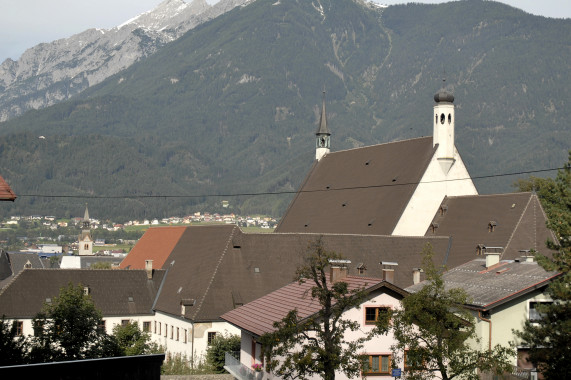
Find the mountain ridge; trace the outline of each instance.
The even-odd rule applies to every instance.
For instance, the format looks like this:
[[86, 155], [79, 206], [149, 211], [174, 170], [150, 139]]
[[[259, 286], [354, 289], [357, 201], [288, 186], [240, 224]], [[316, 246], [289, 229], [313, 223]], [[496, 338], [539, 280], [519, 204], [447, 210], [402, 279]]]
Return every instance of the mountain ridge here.
[[[473, 177], [557, 166], [565, 162], [571, 134], [564, 121], [570, 118], [568, 79], [571, 73], [568, 43], [570, 22], [545, 20], [494, 2], [465, 2], [437, 5], [406, 5], [377, 9], [356, 1], [322, 1], [315, 3], [259, 0], [230, 11], [199, 26], [154, 54], [81, 93], [71, 100], [0, 124], [0, 158], [4, 162], [3, 176], [20, 195], [22, 189], [77, 196], [56, 208], [51, 198], [23, 197], [5, 213], [35, 209], [58, 215], [84, 209], [81, 196], [100, 195], [104, 198], [90, 201], [90, 210], [110, 216], [130, 217], [188, 213], [202, 209], [215, 210], [221, 199], [230, 199], [233, 212], [281, 214], [313, 162], [316, 130], [322, 91], [325, 84], [329, 127], [332, 133], [332, 151], [429, 135], [432, 131], [432, 97], [442, 84], [442, 68], [446, 68], [447, 85], [456, 95], [456, 146]], [[497, 178], [476, 180], [480, 193], [507, 191], [514, 176], [499, 182]], [[108, 198], [124, 195], [133, 197], [121, 202]], [[39, 149], [47, 143], [66, 148]], [[264, 193], [255, 197], [230, 195]], [[153, 200], [137, 196], [157, 196]]]

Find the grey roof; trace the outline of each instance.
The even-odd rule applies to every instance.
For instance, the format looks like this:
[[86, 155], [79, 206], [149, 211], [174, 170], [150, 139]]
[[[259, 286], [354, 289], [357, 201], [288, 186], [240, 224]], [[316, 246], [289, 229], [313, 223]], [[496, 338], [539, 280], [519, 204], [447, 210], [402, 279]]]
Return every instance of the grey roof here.
[[12, 282], [0, 292], [0, 315], [5, 315], [9, 318], [32, 318], [40, 311], [47, 299], [53, 299], [58, 296], [60, 289], [70, 284], [88, 286], [94, 303], [104, 316], [151, 315], [153, 303], [166, 271], [162, 270], [155, 270], [152, 279], [148, 279], [146, 271], [142, 270], [125, 271], [121, 270], [93, 270], [71, 269], [26, 269], [16, 276]]
[[[302, 319], [308, 318], [318, 312], [321, 308], [319, 301], [311, 297], [310, 289], [315, 285], [311, 280], [301, 284], [294, 282], [236, 309], [221, 315], [223, 319], [243, 330], [248, 331], [257, 336], [274, 331], [273, 323], [281, 320], [292, 310], [297, 310], [298, 316]], [[392, 284], [377, 278], [370, 278], [349, 276], [341, 280], [348, 284], [349, 290], [364, 289], [369, 293], [376, 291], [382, 291], [389, 292], [400, 299], [406, 296], [407, 292]]]
[[513, 193], [507, 194], [445, 197], [433, 220], [433, 226], [428, 228], [425, 236], [451, 236], [452, 244], [447, 265], [451, 268], [476, 258], [476, 248], [478, 244], [490, 247], [503, 247], [502, 259], [513, 259], [522, 255], [520, 251], [534, 249], [539, 252], [548, 253], [545, 243], [547, 239], [554, 239], [553, 233], [546, 228], [546, 218], [537, 196], [531, 193]]
[[14, 277], [22, 271], [29, 262], [30, 268], [41, 269], [46, 267], [45, 261], [40, 258], [36, 253], [17, 253], [1, 251], [0, 254], [0, 270], [1, 274], [0, 279], [0, 289], [6, 287]]
[[[420, 267], [422, 250], [427, 241], [432, 244], [439, 262], [444, 263], [450, 239], [443, 237], [406, 237], [363, 235], [307, 234], [244, 234], [237, 226], [220, 225], [215, 226], [197, 226], [187, 227], [170, 254], [163, 267], [169, 272], [156, 305], [156, 310], [173, 315], [181, 316], [181, 300], [196, 299], [194, 306], [185, 308], [185, 318], [195, 321], [209, 321], [218, 320], [222, 314], [241, 304], [247, 303], [291, 282], [296, 269], [300, 264], [309, 244], [322, 237], [326, 249], [334, 251], [351, 260], [348, 274], [358, 276], [357, 266], [366, 267], [361, 277], [382, 277], [381, 261], [396, 262], [394, 283], [402, 287], [412, 284], [412, 268]], [[138, 261], [144, 262], [145, 257], [139, 255]], [[139, 266], [138, 262], [131, 260], [134, 266]]]
[[315, 163], [276, 229], [276, 232], [334, 233], [390, 235], [394, 229], [435, 152], [432, 142], [432, 137], [425, 137], [330, 153]]
[[[546, 271], [535, 262], [526, 262], [522, 259], [517, 261], [502, 261], [486, 270], [485, 259], [476, 259], [447, 271], [443, 275], [445, 289], [461, 288], [466, 291], [470, 299], [469, 306], [483, 310], [489, 310], [537, 289], [545, 287], [554, 278], [560, 275], [560, 273]], [[405, 289], [410, 292], [418, 292], [426, 283], [425, 281]]]

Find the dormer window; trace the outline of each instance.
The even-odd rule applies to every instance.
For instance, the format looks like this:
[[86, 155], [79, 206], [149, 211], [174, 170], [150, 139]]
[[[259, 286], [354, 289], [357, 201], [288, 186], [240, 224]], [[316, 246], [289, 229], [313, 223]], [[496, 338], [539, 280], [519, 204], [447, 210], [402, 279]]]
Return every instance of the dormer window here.
[[488, 232], [492, 232], [494, 231], [497, 224], [495, 221], [490, 221], [488, 224]]
[[481, 244], [478, 244], [476, 248], [476, 255], [480, 256], [484, 254], [485, 252], [485, 245]]
[[446, 212], [448, 210], [448, 206], [446, 205], [441, 205], [439, 209], [440, 215], [441, 216], [443, 216]]
[[431, 223], [430, 228], [430, 229], [433, 235], [434, 233], [435, 235], [436, 230], [438, 227], [438, 223]]
[[363, 264], [365, 263], [359, 263], [358, 267], [357, 265], [357, 270], [359, 274], [364, 274], [367, 269], [365, 265]]

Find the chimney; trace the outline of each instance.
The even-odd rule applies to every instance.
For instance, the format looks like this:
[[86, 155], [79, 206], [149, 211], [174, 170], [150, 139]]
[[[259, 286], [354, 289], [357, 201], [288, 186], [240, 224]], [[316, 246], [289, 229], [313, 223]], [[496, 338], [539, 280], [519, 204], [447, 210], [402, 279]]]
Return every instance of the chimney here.
[[531, 255], [526, 255], [528, 256], [523, 256], [525, 260], [525, 262], [534, 262], [534, 260], [535, 256]]
[[421, 276], [422, 268], [413, 268], [413, 284], [418, 284], [421, 280]]
[[145, 269], [147, 274], [147, 278], [150, 279], [154, 278], [153, 277], [153, 260], [145, 260]]
[[333, 283], [340, 281], [346, 278], [348, 273], [348, 265], [352, 262], [348, 260], [329, 260], [330, 266], [331, 264], [330, 271], [330, 282]]
[[382, 269], [382, 276], [383, 280], [387, 282], [394, 283], [394, 269]]
[[490, 267], [499, 263], [500, 253], [498, 252], [486, 252], [485, 254], [486, 260], [486, 264], [485, 262], [486, 268], [490, 268]]
[[393, 262], [381, 261], [380, 263], [382, 267], [382, 279], [387, 282], [394, 283], [394, 277], [395, 273], [394, 268], [399, 265], [398, 264], [397, 262]]

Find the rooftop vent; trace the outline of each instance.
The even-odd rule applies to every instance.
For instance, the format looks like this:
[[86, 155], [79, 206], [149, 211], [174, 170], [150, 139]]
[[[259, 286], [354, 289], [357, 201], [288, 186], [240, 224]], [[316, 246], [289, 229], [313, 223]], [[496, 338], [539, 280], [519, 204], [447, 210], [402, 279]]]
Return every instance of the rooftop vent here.
[[365, 265], [363, 264], [365, 263], [359, 263], [357, 266], [357, 270], [359, 274], [364, 274], [364, 273], [367, 269]]
[[436, 230], [439, 226], [438, 223], [433, 223], [435, 222], [431, 223], [430, 228], [431, 231], [434, 235], [436, 231]]
[[495, 229], [497, 225], [496, 221], [489, 221], [488, 226], [488, 232], [493, 232]]
[[443, 216], [447, 211], [448, 210], [448, 206], [446, 205], [441, 205], [439, 209], [440, 215]]

